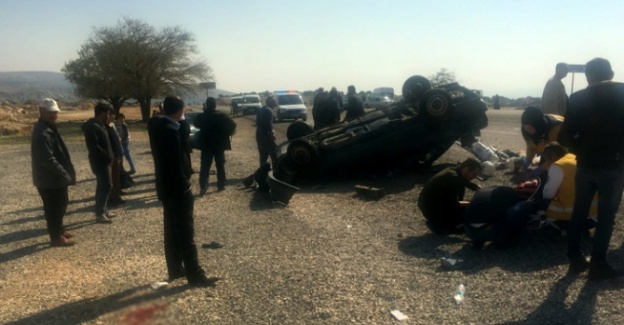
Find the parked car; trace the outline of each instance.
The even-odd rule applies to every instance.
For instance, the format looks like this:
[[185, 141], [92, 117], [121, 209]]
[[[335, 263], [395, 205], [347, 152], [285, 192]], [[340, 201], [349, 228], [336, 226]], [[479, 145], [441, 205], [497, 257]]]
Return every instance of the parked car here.
[[312, 178], [328, 174], [341, 175], [363, 171], [383, 171], [396, 168], [428, 167], [453, 145], [462, 136], [475, 133], [487, 126], [486, 105], [473, 91], [454, 83], [432, 89], [428, 80], [421, 76], [413, 76], [406, 80], [403, 87], [403, 100], [387, 108], [368, 112], [362, 116], [353, 120], [339, 122], [316, 131], [304, 122], [297, 121], [290, 125], [287, 131], [288, 141], [279, 147], [287, 150], [278, 158], [275, 177], [286, 182], [293, 182], [303, 178]]
[[394, 102], [394, 89], [390, 87], [382, 87], [378, 88], [375, 88], [372, 93], [367, 96], [364, 104], [365, 108], [373, 108], [377, 109], [390, 107]]
[[198, 139], [196, 136], [198, 132], [201, 129], [199, 129], [194, 126], [194, 122], [198, 115], [203, 113], [201, 112], [185, 112], [184, 116], [186, 121], [189, 123], [190, 127], [190, 132], [189, 141], [191, 145], [191, 147], [195, 149], [199, 149], [198, 143]]
[[240, 104], [242, 103], [243, 99], [243, 97], [241, 96], [232, 96], [231, 99], [230, 103], [231, 113], [232, 117], [235, 117], [241, 113], [241, 109]]
[[289, 119], [295, 120], [300, 119], [306, 122], [307, 118], [307, 109], [301, 95], [297, 92], [293, 91], [277, 91], [272, 94], [277, 103], [277, 107], [273, 111], [274, 119], [281, 122], [282, 120]]
[[259, 95], [255, 94], [250, 94], [248, 95], [243, 95], [241, 101], [239, 105], [239, 109], [242, 113], [243, 115], [250, 114], [256, 114], [257, 110], [261, 108], [262, 106], [261, 101]]

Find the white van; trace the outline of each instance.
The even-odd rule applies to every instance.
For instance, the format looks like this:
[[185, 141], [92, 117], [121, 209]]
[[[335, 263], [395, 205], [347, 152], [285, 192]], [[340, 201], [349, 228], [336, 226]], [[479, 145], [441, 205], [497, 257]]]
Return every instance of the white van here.
[[273, 93], [273, 97], [277, 103], [277, 107], [273, 111], [275, 120], [281, 121], [287, 119], [293, 119], [291, 120], [302, 119], [303, 121], [307, 121], [307, 109], [301, 95], [295, 91], [290, 90], [286, 91], [277, 91]]

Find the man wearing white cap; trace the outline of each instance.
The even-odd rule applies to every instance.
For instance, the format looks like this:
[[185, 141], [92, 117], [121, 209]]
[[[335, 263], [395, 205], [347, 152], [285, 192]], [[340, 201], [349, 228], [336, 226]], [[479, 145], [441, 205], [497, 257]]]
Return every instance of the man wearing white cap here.
[[45, 218], [49, 235], [51, 240], [50, 245], [58, 247], [71, 246], [75, 242], [69, 238], [74, 236], [63, 228], [63, 220], [68, 204], [68, 186], [76, 183], [75, 171], [68, 151], [58, 131], [55, 123], [60, 110], [56, 102], [52, 99], [47, 98], [42, 100], [39, 110], [40, 116], [32, 131], [31, 142], [32, 167], [33, 181], [42, 199]]

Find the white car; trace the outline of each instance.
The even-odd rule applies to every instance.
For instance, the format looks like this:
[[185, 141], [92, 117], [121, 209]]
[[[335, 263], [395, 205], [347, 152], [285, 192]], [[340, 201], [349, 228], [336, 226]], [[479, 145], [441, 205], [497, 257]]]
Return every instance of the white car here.
[[272, 94], [277, 103], [277, 107], [273, 111], [274, 117], [277, 121], [281, 121], [286, 119], [290, 119], [294, 120], [301, 119], [304, 121], [307, 121], [307, 109], [301, 95], [297, 92], [293, 91], [277, 91]]
[[394, 102], [394, 89], [390, 87], [381, 87], [373, 90], [371, 94], [367, 96], [366, 100], [364, 104], [365, 108], [386, 108], [391, 106]]

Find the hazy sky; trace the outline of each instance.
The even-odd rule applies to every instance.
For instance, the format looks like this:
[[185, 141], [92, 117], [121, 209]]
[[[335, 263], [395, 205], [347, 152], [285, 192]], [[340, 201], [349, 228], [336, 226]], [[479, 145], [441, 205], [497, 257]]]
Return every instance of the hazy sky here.
[[[94, 27], [113, 26], [123, 17], [142, 20], [156, 27], [178, 25], [195, 35], [201, 59], [211, 65], [219, 89], [239, 92], [287, 89], [307, 90], [334, 86], [343, 91], [352, 83], [361, 91], [383, 86], [391, 86], [399, 93], [404, 80], [414, 74], [429, 76], [444, 68], [454, 73], [462, 85], [483, 91], [485, 96], [497, 94], [509, 97], [540, 96], [545, 82], [553, 73], [556, 62], [582, 64], [597, 56], [611, 60], [616, 80], [624, 81], [624, 45], [622, 41], [624, 1], [556, 1], [416, 0], [394, 1], [310, 0], [306, 1], [252, 0], [167, 0], [0, 0], [0, 71], [59, 71], [67, 61], [77, 58], [77, 51], [92, 33]], [[578, 90], [586, 86], [584, 74], [576, 74], [574, 89]], [[567, 91], [571, 90], [572, 74], [564, 80]]]

